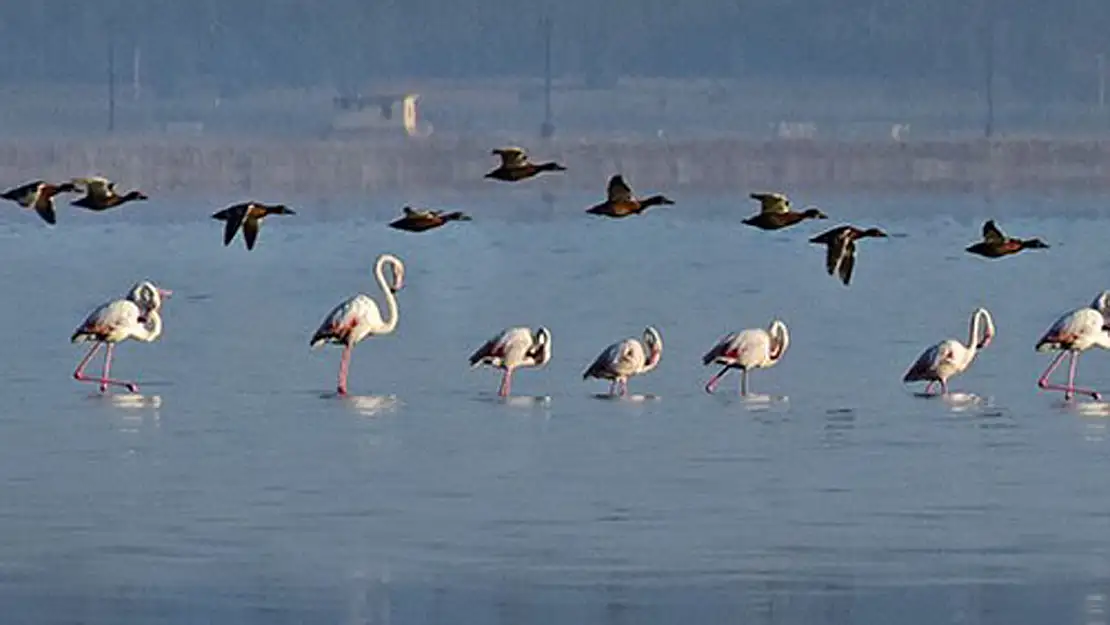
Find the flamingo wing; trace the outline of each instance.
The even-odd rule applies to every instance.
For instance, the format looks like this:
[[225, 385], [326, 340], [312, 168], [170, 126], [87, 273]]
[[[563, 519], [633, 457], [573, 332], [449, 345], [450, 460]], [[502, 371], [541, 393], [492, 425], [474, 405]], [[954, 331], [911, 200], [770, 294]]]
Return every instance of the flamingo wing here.
[[720, 339], [703, 357], [703, 364], [706, 365], [721, 361], [731, 349], [733, 344], [738, 337], [738, 333], [730, 333]]
[[138, 305], [129, 300], [116, 300], [99, 306], [91, 312], [71, 336], [71, 342], [78, 342], [92, 340], [112, 340], [118, 333], [139, 323], [141, 312]]
[[314, 348], [329, 342], [340, 343], [346, 343], [351, 332], [358, 323], [358, 296], [349, 299], [339, 304], [329, 313], [310, 339], [310, 346]]
[[1036, 345], [1036, 351], [1045, 351], [1065, 349], [1072, 349], [1076, 342], [1105, 331], [1106, 321], [1100, 312], [1090, 307], [1073, 311], [1060, 317], [1040, 339]]
[[944, 359], [944, 343], [939, 343], [926, 349], [917, 359], [904, 376], [903, 381], [908, 382], [927, 380], [932, 380], [936, 378], [938, 369], [941, 363]]

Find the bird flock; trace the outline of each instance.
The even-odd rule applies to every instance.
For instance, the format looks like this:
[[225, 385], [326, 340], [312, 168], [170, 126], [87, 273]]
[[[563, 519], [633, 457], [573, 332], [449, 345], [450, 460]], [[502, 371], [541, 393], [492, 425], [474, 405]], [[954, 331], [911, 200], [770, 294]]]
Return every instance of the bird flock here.
[[[73, 372], [74, 380], [96, 384], [102, 394], [114, 386], [136, 393], [137, 383], [110, 377], [114, 346], [123, 341], [155, 342], [162, 334], [161, 308], [172, 292], [146, 280], [135, 283], [126, 295], [96, 307], [74, 331], [70, 341], [94, 343]], [[404, 286], [405, 264], [393, 254], [380, 254], [372, 270], [384, 297], [385, 315], [371, 296], [359, 293], [335, 306], [308, 340], [311, 348], [332, 344], [343, 347], [336, 388], [340, 396], [348, 393], [348, 374], [353, 347], [368, 337], [391, 334], [397, 326], [400, 313], [397, 294]], [[1063, 314], [1036, 343], [1037, 352], [1059, 352], [1037, 382], [1041, 389], [1062, 391], [1068, 400], [1079, 394], [1100, 400], [1099, 392], [1074, 385], [1079, 354], [1095, 346], [1110, 350], [1110, 291], [1104, 291], [1090, 305]], [[748, 373], [773, 366], [783, 359], [791, 340], [784, 321], [774, 318], [766, 328], [748, 329], [724, 335], [702, 358], [703, 365], [722, 367], [705, 384], [706, 392], [713, 393], [721, 379], [732, 369], [740, 370], [739, 394], [749, 396]], [[996, 333], [993, 317], [984, 307], [971, 313], [968, 341], [945, 339], [925, 349], [904, 374], [903, 383], [925, 382], [924, 396], [948, 395], [950, 379], [967, 370], [979, 352], [989, 346]], [[122, 194], [115, 191], [115, 183], [103, 177], [84, 177], [57, 184], [37, 179], [2, 193], [0, 197], [33, 211], [50, 226], [57, 223], [56, 195], [83, 192], [71, 205], [100, 212], [149, 197], [137, 189]], [[471, 367], [487, 366], [502, 370], [498, 394], [505, 398], [511, 393], [512, 375], [517, 369], [544, 367], [552, 358], [552, 334], [548, 328], [510, 327], [493, 336], [468, 357]], [[607, 346], [585, 370], [582, 378], [610, 381], [610, 396], [626, 396], [630, 378], [652, 372], [661, 362], [664, 338], [656, 327], [647, 326], [641, 337], [630, 337]], [[810, 243], [826, 246], [826, 272], [849, 286], [856, 263], [857, 242], [866, 238], [884, 238], [890, 236], [878, 227], [861, 228], [845, 223], [808, 239]], [[246, 249], [253, 250], [265, 216], [297, 214], [286, 205], [249, 201], [229, 206], [211, 216], [224, 223], [223, 243], [229, 245], [241, 229]], [[829, 218], [815, 205], [795, 212], [785, 194], [760, 192], [749, 196], [760, 203], [760, 212], [743, 220], [743, 224], [771, 232], [809, 221]], [[585, 210], [589, 214], [619, 219], [643, 213], [652, 207], [676, 204], [662, 193], [639, 198], [620, 174], [610, 177], [605, 200]], [[556, 162], [532, 163], [522, 148], [508, 146], [491, 151], [502, 162], [484, 178], [516, 183], [546, 172], [565, 172], [567, 168]], [[967, 247], [966, 252], [994, 260], [1030, 249], [1049, 248], [1042, 240], [1007, 237], [992, 219], [983, 224], [981, 239]], [[392, 228], [417, 234], [455, 222], [472, 221], [470, 215], [404, 206], [401, 216], [388, 224]], [[1048, 380], [1066, 356], [1070, 357], [1067, 384], [1054, 384]], [[84, 372], [101, 347], [106, 350], [100, 377]]]

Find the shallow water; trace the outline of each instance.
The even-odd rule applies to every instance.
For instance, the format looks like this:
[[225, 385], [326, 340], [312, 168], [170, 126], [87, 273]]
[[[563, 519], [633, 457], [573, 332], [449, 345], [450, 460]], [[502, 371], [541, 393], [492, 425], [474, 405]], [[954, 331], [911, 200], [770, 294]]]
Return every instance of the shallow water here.
[[[768, 234], [737, 223], [754, 208], [742, 199], [676, 196], [680, 205], [619, 222], [590, 218], [579, 212], [595, 198], [566, 195], [545, 206], [536, 191], [451, 196], [475, 221], [416, 236], [385, 228], [401, 199], [299, 201], [296, 217], [270, 217], [253, 252], [221, 246], [221, 225], [207, 216], [227, 203], [168, 198], [106, 214], [63, 212], [52, 231], [10, 205], [0, 216], [4, 388], [0, 393], [0, 608], [9, 622], [156, 623], [486, 623], [734, 621], [769, 623], [1103, 623], [1109, 578], [1110, 406], [1037, 392], [1034, 381], [1050, 360], [1031, 346], [1056, 317], [1110, 287], [1106, 216], [1085, 198], [820, 197], [826, 213], [907, 236], [861, 242], [854, 283], [847, 289], [823, 273], [823, 249], [804, 242], [838, 219]], [[100, 396], [68, 377], [83, 353], [66, 339], [88, 311], [145, 276], [176, 291], [164, 309], [165, 335], [158, 343], [121, 345], [112, 373], [139, 378], [142, 396]], [[381, 299], [368, 268], [383, 250], [400, 255], [408, 267], [396, 334], [366, 340], [354, 352], [348, 399], [332, 397], [339, 350], [308, 351], [307, 338], [334, 304], [361, 290]], [[756, 400], [739, 400], [735, 378], [726, 378], [715, 397], [704, 394], [701, 355], [726, 331], [766, 326], [774, 315], [788, 323], [793, 343], [779, 366], [751, 375]], [[946, 337], [966, 340], [969, 314], [981, 304], [993, 312], [999, 335], [952, 387], [969, 395], [955, 401], [917, 398], [898, 381], [923, 348]], [[553, 331], [553, 361], [514, 377], [514, 402], [496, 400], [497, 372], [467, 369], [467, 354], [503, 326], [543, 324]], [[661, 367], [629, 385], [648, 401], [601, 401], [606, 383], [581, 381], [581, 372], [605, 346], [648, 325], [658, 326], [666, 343]], [[1015, 236], [1042, 236], [1053, 248], [992, 262], [962, 253], [989, 215]], [[1110, 359], [1095, 350], [1080, 359], [1079, 380], [1109, 390]]]

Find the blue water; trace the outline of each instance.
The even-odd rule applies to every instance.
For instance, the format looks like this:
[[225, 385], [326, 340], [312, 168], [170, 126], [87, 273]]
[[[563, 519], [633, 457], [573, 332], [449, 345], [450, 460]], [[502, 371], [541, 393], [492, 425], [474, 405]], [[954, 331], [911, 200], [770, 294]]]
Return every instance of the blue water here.
[[[798, 203], [817, 203], [835, 219], [768, 234], [738, 224], [754, 207], [744, 199], [668, 191], [680, 204], [619, 222], [582, 215], [595, 198], [567, 195], [546, 206], [533, 189], [450, 195], [439, 205], [469, 211], [476, 220], [416, 236], [385, 228], [403, 198], [290, 200], [298, 216], [269, 218], [253, 252], [221, 245], [222, 225], [207, 216], [232, 201], [169, 196], [107, 214], [62, 211], [55, 230], [9, 204], [0, 215], [0, 278], [3, 286], [0, 412], [0, 611], [10, 623], [662, 623], [675, 621], [769, 623], [1103, 623], [1110, 582], [1110, 405], [1037, 392], [1034, 381], [1050, 360], [1032, 345], [1056, 317], [1110, 287], [1109, 219], [1091, 198], [797, 195]], [[146, 276], [175, 291], [164, 310], [165, 335], [153, 344], [127, 343], [118, 348], [113, 374], [139, 379], [142, 395], [102, 397], [68, 377], [83, 353], [67, 339], [89, 310]], [[339, 351], [308, 349], [308, 337], [334, 304], [359, 291], [381, 298], [369, 270], [377, 254], [389, 251], [407, 262], [397, 332], [365, 341], [354, 350], [348, 400], [332, 396]], [[759, 400], [740, 400], [734, 378], [708, 397], [700, 357], [724, 332], [767, 325], [774, 315], [788, 323], [793, 343], [780, 364], [750, 377]], [[946, 337], [966, 340], [969, 314], [979, 305], [992, 311], [999, 335], [952, 387], [966, 394], [958, 401], [919, 399], [899, 383], [902, 374], [925, 347]], [[553, 333], [553, 361], [544, 369], [518, 371], [511, 402], [496, 399], [497, 372], [467, 369], [466, 356], [489, 336], [509, 325], [546, 325]], [[660, 328], [665, 344], [661, 367], [629, 385], [647, 401], [599, 401], [606, 383], [581, 381], [581, 372], [605, 346], [649, 325]], [[824, 273], [823, 249], [804, 241], [840, 219], [906, 236], [861, 242], [854, 283], [847, 289]], [[1042, 236], [1053, 248], [991, 262], [963, 253], [988, 216], [1014, 236]], [[1079, 381], [1110, 391], [1110, 358], [1095, 349], [1080, 359]]]

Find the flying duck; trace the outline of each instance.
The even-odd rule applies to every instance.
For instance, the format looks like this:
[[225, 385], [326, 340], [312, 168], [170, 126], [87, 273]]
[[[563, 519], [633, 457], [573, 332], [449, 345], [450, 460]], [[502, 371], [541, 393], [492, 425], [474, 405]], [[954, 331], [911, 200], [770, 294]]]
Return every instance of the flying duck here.
[[138, 190], [133, 190], [123, 195], [119, 195], [115, 190], [115, 183], [103, 177], [89, 177], [85, 178], [75, 178], [72, 182], [76, 185], [84, 187], [86, 195], [70, 204], [95, 211], [102, 211], [110, 209], [131, 201], [149, 199], [146, 195]]
[[500, 157], [501, 165], [487, 174], [483, 177], [503, 181], [514, 182], [530, 178], [547, 171], [566, 171], [565, 167], [555, 162], [548, 162], [537, 164], [530, 163], [524, 149], [517, 147], [505, 147], [492, 150], [492, 154]]
[[283, 205], [268, 205], [257, 202], [251, 201], [234, 205], [224, 209], [212, 215], [214, 219], [225, 221], [224, 238], [225, 246], [229, 245], [234, 238], [240, 227], [242, 227], [246, 248], [251, 251], [254, 246], [263, 218], [269, 215], [296, 215], [294, 211]]
[[745, 224], [766, 230], [776, 230], [790, 226], [806, 219], [827, 219], [827, 215], [812, 205], [801, 212], [796, 212], [791, 209], [790, 201], [785, 195], [778, 193], [751, 193], [749, 197], [761, 203], [761, 209], [759, 213], [744, 220]]
[[606, 201], [589, 208], [586, 212], [597, 215], [601, 215], [613, 218], [621, 218], [641, 213], [652, 206], [661, 205], [672, 205], [676, 203], [663, 195], [654, 195], [644, 199], [635, 198], [631, 188], [624, 180], [622, 175], [613, 175], [608, 184]]
[[1017, 253], [1025, 249], [1046, 249], [1050, 247], [1038, 238], [1024, 240], [1008, 237], [997, 227], [994, 220], [987, 220], [982, 227], [982, 240], [966, 248], [967, 252], [989, 258], [997, 258]]
[[21, 206], [35, 210], [38, 215], [50, 225], [56, 225], [56, 212], [53, 198], [56, 194], [76, 191], [77, 189], [74, 184], [68, 182], [57, 185], [40, 180], [36, 180], [1, 193], [0, 198], [13, 201]]
[[827, 245], [826, 268], [829, 275], [838, 274], [844, 285], [849, 285], [855, 263], [856, 241], [868, 237], [888, 237], [886, 233], [879, 229], [874, 227], [865, 230], [849, 225], [844, 225], [832, 229], [810, 239], [811, 243]]
[[411, 232], [422, 232], [440, 227], [451, 221], [470, 221], [471, 217], [461, 212], [442, 213], [436, 210], [419, 210], [406, 206], [402, 209], [403, 215], [389, 224], [390, 227]]

